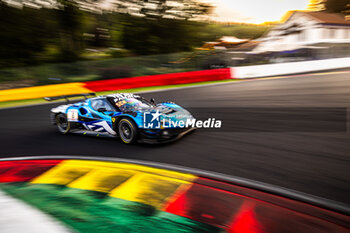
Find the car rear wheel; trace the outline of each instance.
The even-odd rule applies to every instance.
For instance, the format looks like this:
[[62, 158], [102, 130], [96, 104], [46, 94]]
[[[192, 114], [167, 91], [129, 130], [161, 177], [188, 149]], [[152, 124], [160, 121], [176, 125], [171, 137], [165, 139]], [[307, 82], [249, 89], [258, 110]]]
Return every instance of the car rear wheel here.
[[120, 120], [118, 124], [118, 129], [119, 135], [123, 142], [127, 144], [131, 144], [137, 141], [137, 129], [133, 121], [125, 118], [124, 118]]
[[67, 119], [66, 115], [62, 113], [56, 115], [56, 123], [58, 131], [63, 134], [67, 134], [69, 132], [70, 128], [70, 124], [68, 120]]

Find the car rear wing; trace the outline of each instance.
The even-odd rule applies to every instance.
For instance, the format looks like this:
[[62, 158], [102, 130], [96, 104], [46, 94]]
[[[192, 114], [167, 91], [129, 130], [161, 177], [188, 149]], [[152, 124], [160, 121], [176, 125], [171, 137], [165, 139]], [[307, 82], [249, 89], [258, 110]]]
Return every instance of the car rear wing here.
[[60, 96], [46, 97], [44, 97], [45, 100], [50, 101], [54, 101], [64, 99], [68, 102], [70, 102], [69, 98], [80, 97], [84, 97], [86, 99], [90, 96], [96, 96], [96, 94], [94, 93], [83, 93], [81, 94], [64, 95]]

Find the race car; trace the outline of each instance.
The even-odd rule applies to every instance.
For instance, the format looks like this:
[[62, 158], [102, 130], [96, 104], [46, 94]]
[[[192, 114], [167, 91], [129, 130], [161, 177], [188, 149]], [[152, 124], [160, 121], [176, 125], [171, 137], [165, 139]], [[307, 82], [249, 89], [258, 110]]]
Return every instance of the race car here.
[[[138, 95], [127, 93], [121, 93], [102, 96], [96, 96], [95, 93], [82, 94], [50, 97], [44, 97], [48, 101], [66, 99], [68, 103], [51, 109], [50, 117], [52, 122], [57, 128], [60, 133], [65, 134], [72, 132], [87, 134], [92, 134], [98, 136], [108, 136], [119, 137], [124, 143], [129, 144], [137, 142], [156, 143], [173, 141], [179, 138], [195, 129], [189, 122], [193, 122], [194, 118], [187, 110], [172, 102], [165, 102], [156, 104], [153, 98], [149, 101]], [[71, 97], [84, 97], [85, 100], [74, 103], [68, 102]]]

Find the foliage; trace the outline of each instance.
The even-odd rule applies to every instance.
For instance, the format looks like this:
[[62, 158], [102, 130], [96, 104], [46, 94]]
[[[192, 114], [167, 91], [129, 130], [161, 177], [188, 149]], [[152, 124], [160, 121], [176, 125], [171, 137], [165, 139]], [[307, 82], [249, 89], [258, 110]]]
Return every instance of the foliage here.
[[141, 18], [129, 18], [129, 20], [123, 23], [122, 36], [121, 42], [125, 49], [131, 50], [137, 54], [141, 54], [145, 55], [150, 54], [157, 54], [178, 52], [191, 50], [195, 43], [196, 34], [195, 23], [186, 21], [163, 19], [156, 21], [151, 20], [147, 21]]
[[324, 10], [331, 13], [344, 13], [349, 10], [349, 8], [350, 0], [310, 0], [309, 9], [312, 10], [317, 11]]
[[211, 11], [212, 7], [211, 5], [194, 0], [154, 0], [150, 1], [146, 0], [115, 0], [114, 3], [116, 12], [127, 13], [131, 15], [135, 15], [144, 17], [148, 19], [158, 19], [165, 18], [186, 20], [195, 18], [201, 15], [207, 14]]
[[104, 80], [105, 79], [113, 79], [120, 78], [131, 77], [132, 75], [132, 71], [130, 67], [128, 66], [118, 66], [114, 67], [106, 68], [101, 69], [100, 74], [100, 79]]
[[309, 0], [308, 10], [315, 11], [320, 11], [325, 9], [325, 8], [324, 4], [325, 0]]
[[84, 61], [69, 63], [46, 64], [35, 66], [30, 66], [18, 68], [14, 68], [0, 69], [0, 83], [17, 80], [27, 80], [36, 85], [61, 83], [94, 80], [104, 78], [112, 78], [161, 74], [197, 70], [204, 59], [208, 56], [206, 52], [200, 52], [187, 62], [178, 64], [173, 64], [174, 61], [177, 61], [184, 57], [191, 55], [193, 53], [185, 53], [167, 54], [147, 56], [138, 56], [99, 60], [89, 61]]
[[[0, 66], [12, 66], [13, 63], [20, 65], [27, 64], [35, 64], [37, 55], [45, 49], [45, 45], [51, 42], [49, 38], [53, 35], [52, 29], [51, 31], [49, 27], [53, 24], [47, 10], [37, 10], [25, 7], [22, 10], [10, 7], [1, 2], [0, 3]], [[49, 19], [48, 21], [42, 21], [43, 17]]]
[[340, 13], [345, 11], [348, 7], [347, 5], [350, 4], [350, 0], [326, 0], [324, 4], [325, 6], [326, 11], [334, 13]]
[[113, 58], [115, 58], [125, 57], [129, 56], [130, 53], [127, 50], [123, 49], [113, 49], [108, 52]]
[[218, 24], [213, 24], [198, 22], [179, 20], [162, 19], [157, 21], [151, 20], [145, 20], [142, 18], [130, 17], [124, 16], [121, 43], [125, 48], [137, 54], [144, 54], [142, 55], [153, 54], [170, 53], [184, 51], [191, 51], [194, 47], [199, 47], [204, 43], [208, 41], [214, 41], [223, 36], [234, 36], [241, 38], [255, 39], [263, 35], [269, 27], [267, 26], [243, 24], [234, 24], [230, 25]]
[[[84, 59], [91, 60], [112, 57], [118, 58], [134, 55], [146, 55], [176, 53], [193, 51], [197, 47], [201, 47], [206, 41], [214, 41], [223, 36], [235, 36], [241, 38], [256, 38], [262, 35], [269, 27], [263, 26], [240, 24], [227, 25], [206, 23], [190, 20], [210, 11], [210, 6], [191, 0], [187, 0], [175, 6], [169, 6], [170, 2], [174, 2], [178, 0], [158, 0], [152, 1], [159, 8], [154, 13], [146, 1], [132, 0], [138, 4], [140, 12], [144, 12], [143, 17], [136, 17], [132, 13], [119, 8], [109, 12], [83, 11], [81, 3], [89, 4], [87, 1], [63, 0], [48, 0], [53, 7], [49, 8], [29, 8], [24, 5], [30, 0], [18, 0], [24, 4], [22, 9], [8, 6], [4, 0], [0, 0], [0, 68], [6, 68], [37, 65], [44, 63], [74, 62]], [[130, 4], [131, 0], [124, 0], [124, 4]], [[86, 55], [89, 51], [94, 51], [92, 56]], [[170, 13], [175, 13], [170, 20]], [[114, 1], [116, 8], [119, 3]], [[194, 9], [196, 5], [200, 8]], [[37, 5], [40, 1], [35, 1]], [[153, 65], [149, 69], [154, 69]]]

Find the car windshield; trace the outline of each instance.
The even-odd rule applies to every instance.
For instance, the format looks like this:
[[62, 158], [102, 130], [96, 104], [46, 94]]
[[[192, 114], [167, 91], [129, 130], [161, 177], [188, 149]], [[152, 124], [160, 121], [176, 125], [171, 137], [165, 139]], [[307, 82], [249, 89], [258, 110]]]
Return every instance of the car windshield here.
[[125, 112], [129, 111], [136, 110], [144, 109], [152, 107], [152, 105], [146, 101], [141, 99], [131, 98], [125, 98], [127, 99], [123, 99], [116, 102], [116, 106], [122, 111]]

